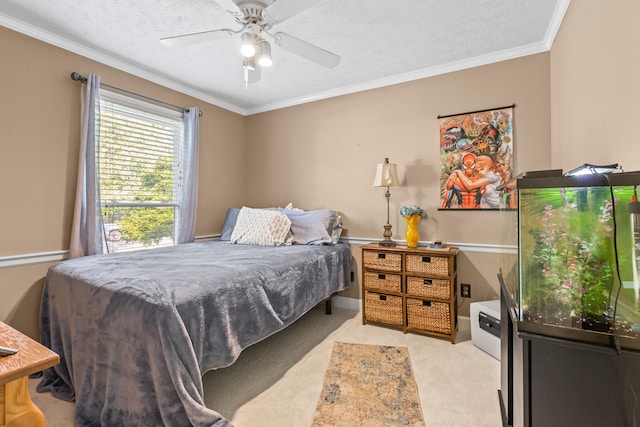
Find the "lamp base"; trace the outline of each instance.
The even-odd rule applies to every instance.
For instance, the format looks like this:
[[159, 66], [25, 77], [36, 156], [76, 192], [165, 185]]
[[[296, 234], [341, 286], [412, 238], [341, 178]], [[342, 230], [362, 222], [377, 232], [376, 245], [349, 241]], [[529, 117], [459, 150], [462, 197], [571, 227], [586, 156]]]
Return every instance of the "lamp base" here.
[[379, 246], [388, 247], [392, 247], [396, 246], [396, 242], [395, 242], [391, 240], [392, 233], [391, 229], [392, 227], [388, 222], [384, 227], [385, 230], [383, 234], [384, 240], [383, 240], [379, 242]]

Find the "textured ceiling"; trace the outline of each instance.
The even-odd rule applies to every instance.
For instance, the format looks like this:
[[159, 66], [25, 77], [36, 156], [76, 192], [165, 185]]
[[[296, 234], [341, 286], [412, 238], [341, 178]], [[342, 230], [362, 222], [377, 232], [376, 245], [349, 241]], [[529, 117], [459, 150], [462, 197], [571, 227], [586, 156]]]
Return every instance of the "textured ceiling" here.
[[239, 50], [239, 37], [228, 37], [189, 46], [168, 47], [158, 42], [161, 38], [222, 28], [241, 28], [234, 18], [214, 0], [0, 0], [0, 24], [123, 70], [242, 114], [248, 114], [462, 69], [549, 50], [570, 0], [319, 0], [311, 7], [276, 25], [273, 30], [287, 33], [339, 55], [342, 61], [334, 69], [327, 69], [276, 46], [272, 48], [274, 66], [262, 71], [261, 80], [245, 88]]

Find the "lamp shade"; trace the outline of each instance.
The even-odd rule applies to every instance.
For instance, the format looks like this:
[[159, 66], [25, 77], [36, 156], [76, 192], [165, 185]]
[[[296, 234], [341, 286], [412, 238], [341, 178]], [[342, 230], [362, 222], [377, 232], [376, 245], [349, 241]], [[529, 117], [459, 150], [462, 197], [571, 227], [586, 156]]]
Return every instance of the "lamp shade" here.
[[395, 186], [399, 185], [399, 181], [397, 175], [396, 164], [388, 162], [388, 158], [385, 158], [385, 162], [377, 164], [376, 174], [374, 179], [373, 186], [378, 187], [388, 187]]
[[260, 52], [258, 61], [261, 66], [265, 67], [269, 67], [273, 64], [271, 53], [271, 46], [266, 40], [262, 40], [260, 44]]
[[254, 56], [256, 52], [256, 45], [254, 36], [248, 32], [244, 32], [241, 37], [241, 54], [245, 57], [249, 58]]

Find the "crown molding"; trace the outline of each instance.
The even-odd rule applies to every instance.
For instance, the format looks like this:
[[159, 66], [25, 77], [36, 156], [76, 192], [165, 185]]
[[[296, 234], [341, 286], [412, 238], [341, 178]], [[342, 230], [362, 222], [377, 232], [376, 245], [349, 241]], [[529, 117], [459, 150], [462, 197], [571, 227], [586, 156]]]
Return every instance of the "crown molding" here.
[[570, 0], [560, 0], [557, 5], [555, 9], [550, 23], [549, 24], [545, 38], [545, 45], [547, 48], [547, 50], [551, 50], [554, 41], [556, 37], [568, 8], [570, 4]]
[[327, 91], [252, 108], [245, 109], [245, 115], [250, 115], [340, 96], [426, 78], [503, 61], [550, 51], [568, 8], [571, 0], [559, 0], [554, 11], [543, 41], [518, 48], [505, 50], [488, 55], [484, 55], [464, 60], [402, 74]]
[[412, 81], [517, 58], [550, 51], [571, 0], [559, 0], [543, 41], [518, 48], [506, 50], [437, 66], [330, 90], [296, 98], [289, 99], [256, 107], [244, 108], [217, 98], [167, 77], [121, 59], [52, 33], [4, 14], [0, 12], [0, 25], [42, 41], [150, 81], [235, 113], [246, 116], [294, 106], [359, 92]]
[[505, 50], [487, 55], [479, 56], [438, 66], [410, 72], [339, 88], [306, 96], [246, 109], [246, 115], [250, 115], [312, 102], [330, 98], [412, 81], [463, 70], [535, 54], [548, 51], [546, 41], [514, 49]]
[[34, 26], [0, 12], [0, 25], [10, 29], [71, 52], [136, 76], [208, 103], [241, 115], [246, 115], [246, 111], [242, 108], [230, 103], [211, 96], [198, 90], [178, 82], [172, 79], [116, 57]]

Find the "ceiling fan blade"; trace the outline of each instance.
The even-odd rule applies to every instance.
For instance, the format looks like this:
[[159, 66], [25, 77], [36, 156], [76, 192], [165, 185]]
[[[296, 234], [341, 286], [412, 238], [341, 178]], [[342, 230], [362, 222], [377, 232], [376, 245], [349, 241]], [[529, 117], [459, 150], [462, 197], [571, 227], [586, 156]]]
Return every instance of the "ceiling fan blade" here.
[[164, 38], [160, 40], [162, 44], [172, 47], [200, 43], [215, 40], [224, 36], [232, 37], [235, 32], [229, 29], [220, 29], [216, 30], [202, 32]]
[[232, 0], [213, 0], [217, 3], [224, 9], [235, 15], [242, 17], [243, 13], [239, 6]]
[[318, 3], [318, 0], [278, 0], [263, 10], [263, 16], [273, 24], [281, 23], [287, 19]]
[[341, 58], [337, 55], [285, 33], [279, 32], [272, 36], [277, 45], [291, 52], [327, 68], [333, 68], [339, 64]]

